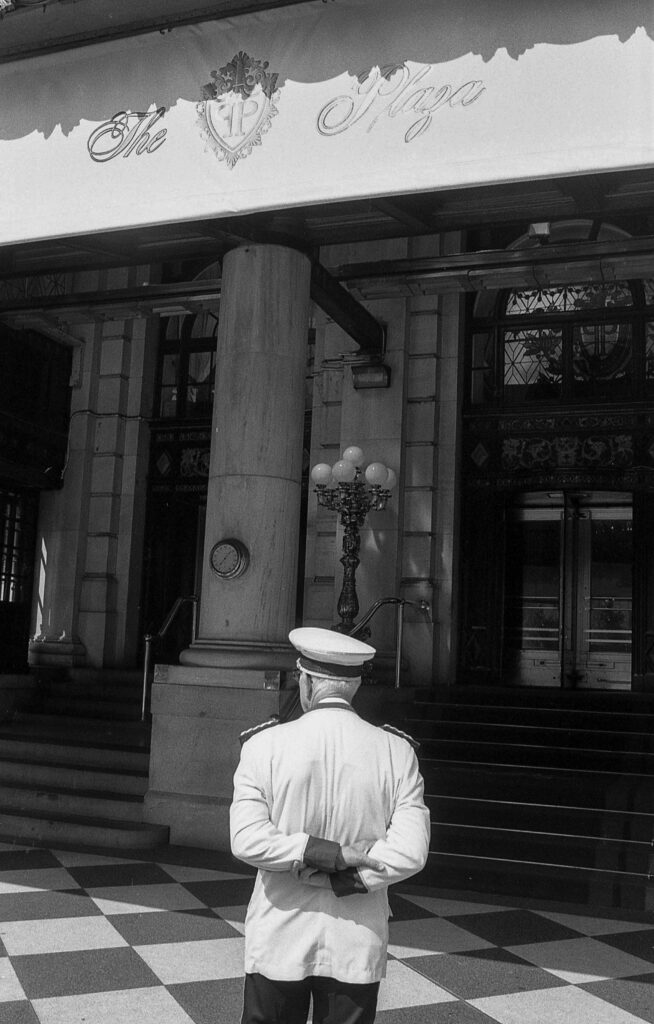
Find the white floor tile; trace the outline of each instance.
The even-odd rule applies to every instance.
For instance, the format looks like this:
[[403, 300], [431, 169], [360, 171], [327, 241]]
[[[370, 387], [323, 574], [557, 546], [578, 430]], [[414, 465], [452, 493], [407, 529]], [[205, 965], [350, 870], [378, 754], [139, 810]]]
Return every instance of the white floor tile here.
[[244, 969], [244, 940], [240, 938], [228, 938], [224, 939], [202, 940], [134, 946], [135, 950], [164, 984], [171, 984], [242, 977]]
[[192, 1019], [163, 987], [148, 988], [116, 991], [34, 1000], [33, 1006], [41, 1024], [193, 1024]]
[[113, 927], [106, 918], [99, 916], [52, 919], [33, 921], [0, 922], [0, 937], [9, 955], [27, 955], [32, 954], [118, 947], [129, 945], [126, 941]]
[[[0, 957], [0, 1003], [6, 1002], [23, 1000], [26, 998], [25, 993], [8, 958], [6, 957]], [[2, 1011], [0, 1008], [0, 1019], [2, 1019]]]
[[172, 910], [205, 909], [205, 905], [178, 883], [172, 882], [170, 884], [164, 883], [124, 886], [90, 888], [86, 890], [103, 914], [117, 914]]
[[571, 984], [578, 984], [610, 978], [617, 978], [648, 973], [652, 973], [653, 964], [620, 950], [613, 948], [590, 937], [549, 942], [520, 945], [509, 947], [510, 951]]
[[572, 986], [518, 993], [469, 1000], [470, 1004], [502, 1024], [644, 1024], [641, 1019], [626, 1011], [611, 1005], [583, 990]]
[[491, 948], [492, 943], [473, 935], [453, 923], [440, 918], [426, 918], [414, 920], [389, 921], [389, 954], [402, 959], [437, 953], [446, 953], [461, 952], [469, 950]]
[[[395, 961], [389, 961], [387, 967], [387, 974], [380, 986], [378, 1005], [378, 1011], [456, 1001], [456, 997], [416, 972], [406, 965]], [[424, 1024], [428, 1024], [427, 1017]]]

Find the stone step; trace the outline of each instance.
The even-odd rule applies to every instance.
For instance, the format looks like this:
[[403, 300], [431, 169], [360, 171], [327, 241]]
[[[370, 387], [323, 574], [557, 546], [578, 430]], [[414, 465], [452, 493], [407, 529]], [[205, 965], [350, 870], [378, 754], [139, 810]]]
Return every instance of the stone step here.
[[466, 854], [430, 852], [425, 869], [411, 880], [416, 884], [432, 885], [444, 890], [465, 891], [478, 894], [491, 893], [494, 899], [498, 896], [516, 896], [533, 900], [542, 900], [581, 905], [642, 912], [653, 908], [651, 886], [648, 876], [640, 872], [623, 872], [559, 864], [549, 864], [543, 860], [523, 861], [514, 858], [473, 856]]
[[469, 742], [463, 739], [446, 739], [434, 740], [428, 739], [423, 742], [419, 753], [426, 762], [437, 759], [478, 764], [495, 764], [519, 766], [523, 768], [552, 769], [579, 771], [654, 775], [654, 751], [613, 751], [605, 749], [549, 746], [545, 743], [506, 743], [477, 740]]
[[141, 681], [140, 673], [77, 671], [69, 677], [41, 674], [29, 698], [0, 729], [0, 783], [3, 795], [0, 811], [0, 838], [36, 845], [54, 845], [116, 849], [150, 849], [169, 840], [168, 828], [143, 822], [143, 799], [148, 787], [150, 725], [140, 721]]
[[54, 845], [92, 847], [110, 849], [150, 849], [166, 843], [169, 837], [168, 827], [131, 821], [78, 815], [67, 815], [52, 813], [44, 816], [38, 813], [31, 814], [9, 805], [0, 809], [0, 838], [4, 841], [19, 841], [41, 846]]
[[143, 807], [142, 795], [109, 790], [105, 791], [94, 789], [87, 790], [48, 786], [36, 787], [29, 784], [9, 784], [2, 780], [2, 805], [30, 815], [37, 814], [47, 817], [52, 814], [71, 816], [84, 816], [138, 822], [142, 821]]
[[150, 728], [149, 724], [131, 720], [118, 720], [114, 718], [90, 717], [66, 714], [49, 714], [38, 711], [25, 711], [15, 714], [10, 726], [4, 729], [0, 726], [0, 744], [4, 735], [40, 738], [50, 737], [61, 742], [74, 742], [83, 735], [85, 742], [97, 741], [104, 744], [121, 745], [126, 744], [131, 747], [145, 749], [149, 748]]
[[625, 731], [606, 728], [598, 730], [589, 727], [586, 721], [583, 728], [573, 726], [563, 721], [557, 726], [519, 722], [487, 722], [472, 720], [453, 721], [440, 719], [432, 721], [420, 720], [407, 720], [407, 730], [417, 741], [427, 744], [431, 741], [457, 741], [546, 747], [551, 748], [591, 749], [597, 751], [620, 751], [630, 753], [654, 753], [654, 717], [651, 731], [647, 726], [647, 722], [640, 722], [641, 728], [637, 731], [635, 727]]
[[95, 765], [64, 764], [43, 760], [34, 760], [10, 759], [4, 752], [0, 757], [0, 785], [22, 784], [37, 787], [60, 787], [101, 793], [116, 793], [142, 796], [146, 793], [148, 785], [148, 771], [119, 768], [111, 770]]
[[434, 853], [476, 857], [480, 859], [500, 859], [542, 864], [551, 867], [566, 866], [572, 868], [610, 870], [620, 876], [625, 872], [638, 875], [647, 880], [652, 867], [653, 854], [651, 836], [646, 840], [587, 836], [576, 831], [551, 833], [543, 830], [511, 829], [488, 826], [451, 824], [435, 821], [432, 825], [432, 837], [430, 849]]
[[430, 690], [419, 690], [415, 692], [415, 706], [442, 704], [461, 707], [475, 705], [502, 708], [518, 707], [525, 710], [537, 708], [553, 709], [561, 713], [577, 709], [583, 713], [596, 712], [639, 714], [654, 714], [654, 694], [628, 691], [588, 690], [569, 690], [558, 688], [532, 687], [457, 686], [452, 688], [436, 687]]
[[420, 880], [427, 884], [497, 895], [512, 895], [642, 911], [654, 906], [654, 846], [654, 700], [651, 695], [549, 692], [467, 689], [438, 692], [406, 709], [405, 728], [421, 743], [418, 753], [433, 824], [429, 862]]
[[131, 769], [147, 773], [149, 765], [149, 755], [147, 751], [110, 744], [96, 744], [66, 740], [58, 741], [26, 735], [14, 735], [4, 730], [0, 736], [0, 757], [27, 762], [35, 761], [39, 763], [49, 762], [53, 764], [103, 768], [109, 771]]
[[123, 699], [117, 700], [100, 699], [94, 695], [87, 694], [83, 696], [50, 694], [34, 700], [31, 705], [22, 709], [24, 713], [51, 715], [55, 717], [67, 716], [72, 717], [84, 717], [97, 720], [120, 720], [129, 723], [140, 723], [141, 709], [140, 700], [128, 701]]
[[536, 706], [515, 704], [497, 706], [481, 703], [427, 702], [423, 701], [406, 710], [406, 720], [408, 732], [422, 728], [425, 723], [445, 723], [482, 724], [491, 728], [497, 726], [504, 727], [513, 726], [538, 727], [575, 730], [590, 729], [597, 733], [618, 731], [622, 733], [641, 732], [651, 735], [654, 731], [654, 712], [647, 703], [643, 711], [611, 710], [596, 708]]
[[636, 840], [650, 843], [654, 834], [654, 813], [645, 811], [610, 809], [605, 807], [538, 803], [521, 803], [506, 799], [481, 799], [478, 795], [466, 797], [460, 794], [455, 796], [439, 794], [425, 797], [435, 829], [441, 824], [513, 830], [563, 835], [577, 834], [598, 839]]

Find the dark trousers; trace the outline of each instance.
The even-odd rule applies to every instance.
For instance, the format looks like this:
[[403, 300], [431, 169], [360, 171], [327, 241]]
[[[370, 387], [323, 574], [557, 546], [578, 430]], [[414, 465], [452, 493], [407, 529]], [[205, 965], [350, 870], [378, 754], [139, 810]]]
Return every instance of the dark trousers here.
[[311, 998], [313, 996], [313, 1024], [373, 1024], [375, 1016], [379, 986], [379, 982], [368, 984], [347, 984], [327, 977], [309, 977], [299, 981], [273, 981], [260, 974], [245, 974], [244, 1006], [241, 1024], [306, 1024]]

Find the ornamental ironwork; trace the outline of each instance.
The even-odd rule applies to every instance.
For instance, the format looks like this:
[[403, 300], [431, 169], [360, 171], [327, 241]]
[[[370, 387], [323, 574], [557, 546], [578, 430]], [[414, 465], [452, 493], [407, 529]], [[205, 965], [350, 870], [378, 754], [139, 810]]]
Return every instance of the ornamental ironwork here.
[[633, 440], [629, 434], [618, 435], [588, 436], [562, 435], [552, 438], [541, 437], [517, 438], [508, 438], [503, 441], [501, 453], [501, 465], [504, 470], [525, 470], [556, 468], [582, 468], [587, 467], [610, 468], [626, 468], [633, 464]]
[[0, 304], [5, 304], [26, 299], [65, 295], [68, 291], [69, 275], [64, 273], [52, 273], [48, 274], [19, 277], [0, 280]]
[[624, 280], [607, 284], [590, 283], [564, 285], [548, 288], [511, 292], [506, 301], [506, 316], [526, 315], [538, 313], [573, 313], [586, 310], [629, 306], [633, 305], [633, 296], [629, 283]]

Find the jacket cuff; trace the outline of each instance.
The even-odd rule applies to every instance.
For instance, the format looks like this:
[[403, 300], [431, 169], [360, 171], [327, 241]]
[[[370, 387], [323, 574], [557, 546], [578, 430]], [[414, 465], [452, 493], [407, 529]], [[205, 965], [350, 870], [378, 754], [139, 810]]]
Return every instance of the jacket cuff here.
[[352, 867], [330, 874], [330, 881], [333, 892], [338, 897], [367, 893], [368, 891], [356, 867]]
[[307, 866], [315, 868], [328, 873], [333, 873], [336, 869], [336, 859], [340, 849], [339, 843], [332, 841], [321, 839], [310, 835], [304, 851], [303, 861]]

